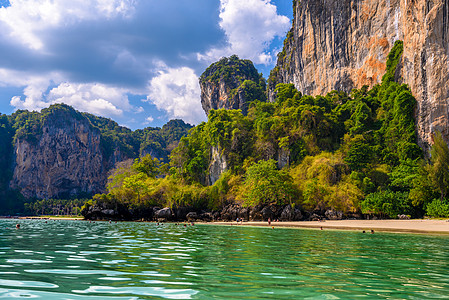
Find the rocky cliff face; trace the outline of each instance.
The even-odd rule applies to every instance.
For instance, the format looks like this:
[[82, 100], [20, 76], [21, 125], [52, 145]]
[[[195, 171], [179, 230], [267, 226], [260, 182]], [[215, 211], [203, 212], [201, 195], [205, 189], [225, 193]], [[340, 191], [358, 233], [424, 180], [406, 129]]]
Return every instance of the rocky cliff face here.
[[209, 173], [207, 181], [208, 186], [209, 185], [213, 185], [220, 178], [221, 174], [228, 170], [228, 165], [226, 157], [222, 152], [221, 148], [216, 146], [211, 148], [211, 155], [208, 173]]
[[244, 114], [246, 114], [248, 109], [247, 104], [247, 99], [243, 96], [241, 92], [237, 92], [231, 95], [231, 91], [238, 88], [238, 82], [231, 82], [227, 83], [221, 80], [217, 83], [211, 82], [204, 82], [201, 86], [201, 94], [202, 106], [207, 116], [209, 111], [213, 109], [241, 109]]
[[178, 143], [181, 137], [186, 135], [188, 131], [192, 126], [180, 120], [172, 120], [160, 128], [147, 128], [134, 131], [120, 126], [112, 120], [76, 111], [72, 107], [62, 104], [55, 104], [39, 112], [18, 111], [10, 116], [0, 115], [0, 168], [0, 194], [0, 210], [4, 194], [12, 189], [21, 193], [26, 198], [65, 198], [73, 196], [86, 196], [104, 191], [109, 171], [115, 167], [117, 163], [149, 153], [153, 156], [163, 159], [167, 159], [168, 154]]
[[313, 95], [324, 94], [332, 90], [341, 90], [349, 93], [352, 88], [359, 88], [365, 85], [372, 86], [380, 82], [386, 67], [387, 54], [396, 40], [404, 40], [404, 52], [396, 76], [398, 80], [409, 85], [418, 102], [416, 114], [419, 143], [426, 150], [431, 143], [431, 133], [437, 130], [442, 132], [445, 137], [449, 139], [448, 103], [449, 99], [449, 46], [448, 42], [449, 26], [449, 0], [359, 0], [345, 1], [323, 0], [295, 0], [293, 26], [284, 43], [284, 50], [279, 55], [277, 66], [273, 70], [269, 80], [270, 100], [272, 100], [274, 88], [277, 83], [293, 83], [302, 93]]
[[236, 55], [229, 58], [224, 58], [210, 66], [200, 77], [201, 97], [201, 104], [207, 116], [210, 110], [215, 109], [241, 109], [243, 114], [246, 115], [248, 108], [248, 101], [256, 99], [263, 101], [266, 99], [265, 92], [265, 83], [262, 76], [257, 71], [251, 61], [247, 60], [240, 60]]
[[34, 139], [28, 139], [24, 137], [18, 137], [14, 145], [15, 163], [11, 187], [20, 189], [21, 193], [28, 198], [34, 197], [41, 198], [66, 197], [83, 193], [90, 193], [102, 191], [105, 185], [106, 174], [104, 166], [103, 156], [100, 145], [100, 131], [90, 125], [89, 121], [80, 114], [72, 110], [58, 110], [46, 116], [42, 122], [41, 134]]

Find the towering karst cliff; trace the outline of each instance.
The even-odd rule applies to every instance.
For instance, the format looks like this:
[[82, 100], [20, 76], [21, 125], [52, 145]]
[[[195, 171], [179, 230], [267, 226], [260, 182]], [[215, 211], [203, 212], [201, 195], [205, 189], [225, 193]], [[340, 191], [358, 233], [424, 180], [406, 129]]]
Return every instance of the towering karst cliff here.
[[324, 94], [332, 90], [341, 90], [349, 93], [352, 88], [359, 88], [365, 85], [372, 86], [380, 82], [385, 70], [387, 54], [396, 40], [404, 40], [404, 50], [400, 65], [396, 73], [396, 79], [409, 85], [418, 102], [416, 114], [419, 144], [426, 150], [431, 143], [431, 132], [440, 131], [449, 140], [448, 102], [449, 98], [449, 39], [449, 0], [356, 0], [346, 1], [324, 0], [294, 0], [294, 16], [293, 25], [284, 43], [284, 49], [279, 55], [277, 65], [272, 71], [269, 81], [269, 97], [272, 101], [274, 88], [277, 83], [293, 83], [302, 93], [314, 95]]
[[17, 134], [14, 147], [15, 162], [11, 187], [20, 190], [25, 197], [48, 198], [63, 196], [71, 196], [81, 193], [91, 193], [103, 190], [105, 182], [105, 169], [104, 156], [101, 150], [99, 129], [92, 127], [88, 119], [81, 114], [66, 106], [58, 106], [44, 110], [41, 120], [33, 122], [32, 126], [37, 127], [33, 135]]
[[155, 157], [165, 162], [170, 152], [177, 144], [180, 138], [185, 135], [192, 126], [180, 120], [172, 120], [161, 128], [149, 128], [133, 131], [125, 127], [120, 126], [112, 120], [76, 111], [72, 107], [62, 104], [57, 104], [38, 112], [18, 111], [10, 116], [0, 115], [0, 167], [0, 207], [2, 207], [3, 196], [9, 188], [18, 191], [26, 198], [46, 199], [51, 198], [62, 198], [87, 195], [104, 191], [108, 173], [118, 162], [150, 153]]
[[[243, 115], [247, 115], [248, 111], [249, 102], [255, 100], [266, 101], [266, 82], [262, 75], [259, 73], [250, 60], [241, 60], [235, 55], [228, 58], [223, 58], [217, 62], [209, 66], [200, 77], [201, 99], [202, 107], [208, 117], [211, 110], [222, 109], [227, 109], [231, 110], [240, 109]], [[210, 185], [214, 184], [219, 178], [221, 174], [227, 170], [228, 166], [227, 158], [220, 146], [215, 146], [210, 148], [210, 163], [208, 169], [208, 175], [204, 182]]]
[[243, 114], [246, 115], [248, 108], [248, 101], [256, 99], [262, 101], [266, 100], [265, 92], [266, 86], [264, 78], [259, 74], [251, 61], [247, 60], [241, 60], [235, 55], [228, 58], [224, 58], [208, 67], [204, 73], [200, 76], [201, 98], [201, 104], [207, 116], [210, 110], [223, 108], [226, 109], [241, 109]]

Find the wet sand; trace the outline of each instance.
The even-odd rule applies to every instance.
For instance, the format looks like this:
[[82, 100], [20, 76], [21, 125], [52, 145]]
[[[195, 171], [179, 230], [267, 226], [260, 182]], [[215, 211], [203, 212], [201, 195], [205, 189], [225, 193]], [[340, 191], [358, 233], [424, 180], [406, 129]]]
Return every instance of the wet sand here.
[[26, 217], [18, 217], [18, 219], [34, 219], [51, 220], [84, 220], [84, 218], [82, 217], [78, 217], [54, 216], [35, 216], [29, 217], [30, 216]]
[[324, 221], [310, 221], [288, 222], [271, 222], [271, 226], [266, 222], [245, 222], [241, 223], [233, 222], [219, 222], [207, 223], [210, 224], [236, 226], [260, 226], [281, 227], [304, 228], [330, 230], [364, 230], [368, 233], [372, 230], [376, 232], [420, 233], [449, 234], [449, 220], [419, 219], [415, 219], [413, 220], [342, 220], [332, 221], [328, 220]]

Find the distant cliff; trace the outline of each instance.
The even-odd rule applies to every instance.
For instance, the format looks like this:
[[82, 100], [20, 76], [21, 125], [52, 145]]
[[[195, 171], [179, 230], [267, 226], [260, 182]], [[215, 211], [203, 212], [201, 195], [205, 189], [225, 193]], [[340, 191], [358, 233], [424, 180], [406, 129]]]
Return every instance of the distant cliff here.
[[105, 183], [105, 171], [104, 156], [101, 150], [101, 138], [99, 130], [91, 126], [89, 120], [80, 113], [67, 106], [60, 106], [47, 109], [42, 112], [41, 120], [36, 120], [34, 126], [39, 127], [33, 136], [18, 133], [16, 137], [14, 147], [14, 159], [13, 177], [11, 183], [12, 188], [19, 189], [25, 198], [50, 198], [62, 196], [70, 197], [82, 193], [92, 193], [103, 190]]
[[[150, 153], [154, 157], [167, 162], [169, 153], [192, 126], [180, 120], [172, 120], [161, 128], [149, 128], [133, 131], [127, 128], [120, 126], [112, 120], [76, 111], [72, 107], [62, 104], [56, 104], [40, 112], [18, 111], [10, 116], [2, 115], [0, 121], [0, 167], [0, 195], [4, 195], [9, 190], [16, 190], [26, 198], [65, 198], [77, 196], [85, 196], [104, 191], [108, 173], [118, 162]], [[5, 205], [0, 202], [0, 208]]]
[[352, 88], [359, 88], [365, 85], [372, 86], [380, 82], [386, 68], [387, 55], [396, 40], [404, 40], [404, 50], [400, 65], [396, 73], [396, 79], [409, 85], [418, 102], [416, 113], [417, 127], [419, 143], [424, 149], [428, 149], [431, 142], [431, 133], [437, 130], [442, 132], [446, 139], [449, 139], [448, 103], [449, 99], [449, 63], [448, 59], [449, 49], [449, 1], [445, 0], [425, 1], [421, 0], [408, 1], [404, 0], [357, 0], [347, 1], [309, 0], [299, 1], [295, 0], [293, 26], [284, 43], [284, 50], [279, 54], [277, 65], [273, 70], [268, 81], [271, 101], [276, 83], [293, 83], [302, 93], [314, 95], [323, 94], [335, 90], [350, 92]]
[[266, 86], [264, 78], [258, 72], [251, 61], [247, 60], [241, 60], [234, 55], [228, 58], [224, 58], [208, 67], [204, 73], [200, 76], [201, 98], [201, 104], [207, 116], [212, 109], [241, 109], [243, 114], [247, 115], [248, 105], [249, 101], [256, 100], [265, 101], [266, 97], [265, 92]]

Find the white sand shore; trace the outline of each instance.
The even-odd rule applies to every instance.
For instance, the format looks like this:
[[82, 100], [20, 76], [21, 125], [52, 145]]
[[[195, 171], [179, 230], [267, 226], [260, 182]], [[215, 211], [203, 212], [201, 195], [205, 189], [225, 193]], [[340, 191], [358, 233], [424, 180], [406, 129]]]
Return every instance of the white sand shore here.
[[52, 220], [84, 220], [84, 218], [82, 217], [78, 217], [72, 216], [74, 217], [66, 216], [33, 216], [29, 217], [20, 217], [17, 219], [35, 219]]
[[[324, 221], [310, 221], [288, 222], [271, 222], [271, 226], [266, 222], [243, 222], [243, 224], [238, 223], [238, 226], [262, 226], [283, 227], [290, 227], [319, 229], [327, 230], [331, 229], [338, 230], [364, 230], [368, 232], [371, 230], [383, 232], [396, 232], [419, 233], [449, 234], [449, 220], [417, 219], [412, 220], [344, 220], [332, 221], [328, 220]], [[208, 224], [226, 225], [230, 226], [231, 225], [236, 226], [238, 222], [214, 222]]]

